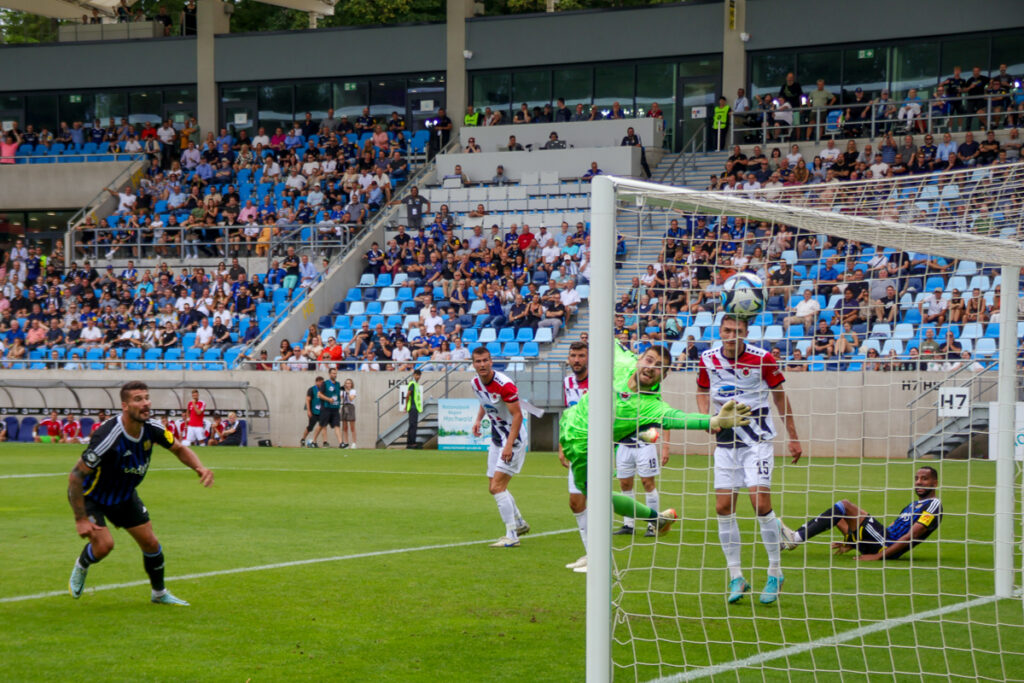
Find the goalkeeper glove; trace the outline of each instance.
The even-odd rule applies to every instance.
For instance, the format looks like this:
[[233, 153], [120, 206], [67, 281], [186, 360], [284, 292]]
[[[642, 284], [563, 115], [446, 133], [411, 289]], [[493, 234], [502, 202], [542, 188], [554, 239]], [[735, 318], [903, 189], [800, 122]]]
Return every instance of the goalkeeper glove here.
[[710, 427], [711, 431], [715, 431], [732, 428], [739, 426], [744, 426], [750, 423], [750, 409], [747, 405], [730, 400], [722, 407], [717, 415], [710, 420]]

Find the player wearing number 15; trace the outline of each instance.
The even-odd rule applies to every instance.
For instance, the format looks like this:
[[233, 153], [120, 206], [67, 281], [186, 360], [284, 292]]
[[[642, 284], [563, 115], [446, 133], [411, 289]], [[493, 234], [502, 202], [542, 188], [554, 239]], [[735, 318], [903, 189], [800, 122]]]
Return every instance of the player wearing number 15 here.
[[773, 512], [770, 494], [771, 476], [774, 463], [772, 439], [776, 434], [771, 414], [769, 396], [785, 423], [789, 439], [788, 449], [794, 463], [798, 461], [802, 453], [790, 405], [782, 386], [784, 379], [770, 352], [743, 342], [749, 326], [746, 319], [726, 316], [720, 324], [721, 346], [701, 353], [697, 387], [697, 404], [702, 412], [708, 413], [734, 399], [751, 407], [751, 424], [734, 429], [715, 430], [717, 443], [714, 453], [714, 483], [720, 542], [727, 561], [730, 577], [728, 603], [737, 602], [750, 587], [743, 576], [740, 561], [741, 551], [740, 530], [734, 513], [740, 488], [747, 488], [759, 522], [762, 539], [769, 558], [768, 581], [759, 599], [762, 604], [774, 603], [784, 581], [781, 569], [780, 550], [782, 524]]
[[213, 485], [214, 473], [205, 468], [192, 450], [179, 441], [158, 420], [150, 420], [150, 399], [147, 384], [135, 381], [123, 385], [120, 392], [122, 412], [117, 418], [106, 421], [93, 433], [88, 446], [69, 475], [68, 499], [74, 514], [77, 533], [89, 541], [75, 563], [69, 582], [69, 591], [76, 600], [83, 592], [88, 569], [111, 552], [114, 542], [106, 521], [127, 530], [143, 551], [143, 563], [152, 587], [152, 603], [182, 605], [189, 604], [171, 595], [164, 586], [164, 558], [161, 546], [153, 531], [147, 510], [136, 492], [148, 469], [154, 444], [167, 448], [185, 465], [195, 470], [204, 486]]

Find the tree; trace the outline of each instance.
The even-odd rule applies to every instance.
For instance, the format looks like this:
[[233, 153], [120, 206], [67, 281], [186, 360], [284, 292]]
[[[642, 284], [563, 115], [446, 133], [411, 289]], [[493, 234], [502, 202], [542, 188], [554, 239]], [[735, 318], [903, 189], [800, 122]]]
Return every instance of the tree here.
[[5, 9], [0, 11], [0, 43], [15, 44], [51, 42], [57, 40], [57, 32], [58, 20], [18, 11]]

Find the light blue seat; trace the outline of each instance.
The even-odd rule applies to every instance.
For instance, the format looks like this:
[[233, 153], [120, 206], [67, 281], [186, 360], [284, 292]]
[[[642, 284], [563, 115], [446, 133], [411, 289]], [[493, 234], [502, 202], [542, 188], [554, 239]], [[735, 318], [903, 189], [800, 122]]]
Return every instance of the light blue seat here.
[[486, 344], [497, 341], [497, 334], [495, 329], [490, 327], [481, 329], [478, 340], [482, 344]]
[[997, 340], [989, 337], [978, 338], [975, 343], [973, 352], [975, 357], [982, 357], [987, 358], [995, 356], [998, 353]]
[[[515, 330], [511, 327], [503, 327], [498, 333], [497, 337], [497, 341], [504, 343], [511, 342], [515, 340]], [[514, 355], [519, 355], [517, 354], [511, 354]]]
[[538, 329], [533, 340], [538, 344], [543, 343], [551, 343], [553, 340], [553, 335], [550, 327], [543, 327]]

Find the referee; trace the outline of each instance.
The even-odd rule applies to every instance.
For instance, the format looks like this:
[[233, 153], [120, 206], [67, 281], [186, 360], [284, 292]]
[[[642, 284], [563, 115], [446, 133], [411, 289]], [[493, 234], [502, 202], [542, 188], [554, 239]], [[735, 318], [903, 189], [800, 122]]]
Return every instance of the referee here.
[[161, 546], [153, 531], [148, 512], [136, 491], [149, 467], [154, 443], [168, 449], [183, 463], [197, 472], [201, 483], [207, 487], [213, 485], [214, 473], [203, 466], [194, 452], [179, 441], [156, 420], [149, 420], [151, 403], [147, 385], [139, 380], [123, 385], [120, 392], [122, 413], [99, 426], [93, 433], [88, 446], [69, 475], [68, 497], [75, 519], [77, 534], [89, 540], [76, 561], [69, 582], [69, 590], [73, 598], [81, 597], [89, 567], [106, 557], [113, 548], [114, 542], [106, 520], [127, 530], [142, 550], [144, 567], [152, 587], [152, 603], [187, 606], [187, 602], [172, 595], [164, 586], [164, 558]]

